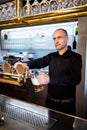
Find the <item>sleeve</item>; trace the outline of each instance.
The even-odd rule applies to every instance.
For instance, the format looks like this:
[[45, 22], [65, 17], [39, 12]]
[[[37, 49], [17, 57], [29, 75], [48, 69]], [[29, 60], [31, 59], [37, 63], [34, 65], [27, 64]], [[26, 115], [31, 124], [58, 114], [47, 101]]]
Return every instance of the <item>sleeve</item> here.
[[82, 76], [81, 78], [82, 72], [81, 74], [82, 66], [82, 59], [81, 55], [77, 55], [79, 56], [75, 56], [72, 61], [71, 68], [71, 84], [74, 85], [78, 85], [80, 83]]
[[49, 62], [50, 56], [48, 55], [45, 56], [41, 58], [35, 59], [27, 62], [27, 66], [28, 65], [30, 69], [39, 69], [45, 67], [49, 65]]

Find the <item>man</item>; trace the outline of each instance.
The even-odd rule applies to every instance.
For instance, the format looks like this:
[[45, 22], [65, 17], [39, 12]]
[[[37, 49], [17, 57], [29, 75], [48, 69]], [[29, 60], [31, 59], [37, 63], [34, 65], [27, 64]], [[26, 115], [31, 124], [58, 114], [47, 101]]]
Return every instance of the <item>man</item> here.
[[49, 75], [45, 74], [44, 72], [40, 72], [37, 78], [40, 84], [48, 84], [48, 93], [46, 101], [46, 107], [63, 112], [75, 115], [76, 112], [75, 107], [76, 86], [77, 85], [79, 84], [81, 80], [81, 76], [82, 60], [81, 55], [72, 51], [70, 47], [67, 45], [68, 41], [68, 35], [66, 30], [60, 28], [60, 29], [55, 30], [53, 34], [54, 45], [57, 50], [57, 52], [54, 52], [47, 55], [41, 58], [27, 62], [27, 66], [28, 65], [30, 69], [39, 68], [37, 69], [42, 68], [48, 66], [49, 66]]

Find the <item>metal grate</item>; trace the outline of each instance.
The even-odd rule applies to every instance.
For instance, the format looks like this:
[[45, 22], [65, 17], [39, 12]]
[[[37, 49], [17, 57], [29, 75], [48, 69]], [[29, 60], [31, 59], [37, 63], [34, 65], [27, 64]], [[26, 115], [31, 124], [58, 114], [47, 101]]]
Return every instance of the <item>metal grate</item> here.
[[39, 129], [45, 130], [53, 126], [53, 124], [57, 121], [55, 119], [46, 117], [46, 116], [41, 115], [32, 111], [27, 110], [13, 105], [11, 104], [6, 103], [5, 105], [1, 102], [0, 101], [0, 106], [1, 112], [7, 115], [7, 116], [11, 116], [10, 117], [15, 119], [19, 121], [22, 121], [31, 125], [33, 126], [31, 127], [37, 127]]

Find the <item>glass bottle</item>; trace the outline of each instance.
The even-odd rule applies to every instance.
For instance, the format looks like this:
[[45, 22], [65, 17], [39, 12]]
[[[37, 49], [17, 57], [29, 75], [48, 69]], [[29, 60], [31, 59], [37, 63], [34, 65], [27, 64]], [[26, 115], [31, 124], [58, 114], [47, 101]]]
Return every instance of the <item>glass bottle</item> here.
[[77, 43], [75, 35], [74, 38], [72, 45], [72, 48], [75, 49], [77, 48]]

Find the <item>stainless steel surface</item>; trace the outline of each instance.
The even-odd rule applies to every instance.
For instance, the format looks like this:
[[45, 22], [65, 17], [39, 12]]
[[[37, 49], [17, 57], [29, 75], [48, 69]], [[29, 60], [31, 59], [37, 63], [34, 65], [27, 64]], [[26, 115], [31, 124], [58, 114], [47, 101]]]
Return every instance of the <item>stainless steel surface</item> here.
[[38, 112], [40, 111], [36, 112], [35, 112], [31, 110], [27, 109], [24, 107], [24, 108], [20, 106], [19, 107], [19, 103], [18, 105], [16, 101], [15, 103], [15, 99], [12, 103], [11, 100], [7, 100], [7, 97], [3, 96], [0, 96], [0, 110], [1, 114], [5, 117], [3, 118], [7, 118], [8, 117], [18, 121], [21, 123], [27, 124], [28, 126], [28, 124], [34, 128], [35, 127], [37, 129], [45, 130], [51, 127], [56, 121], [56, 119], [50, 118], [48, 118], [48, 116], [43, 115]]
[[25, 102], [18, 100], [2, 95], [0, 95], [0, 109], [1, 115], [5, 116], [4, 117], [4, 121], [2, 125], [0, 125], [0, 130], [87, 130], [87, 119], [85, 119], [78, 117], [74, 116], [64, 113], [57, 111], [59, 112], [49, 109], [33, 104]]

